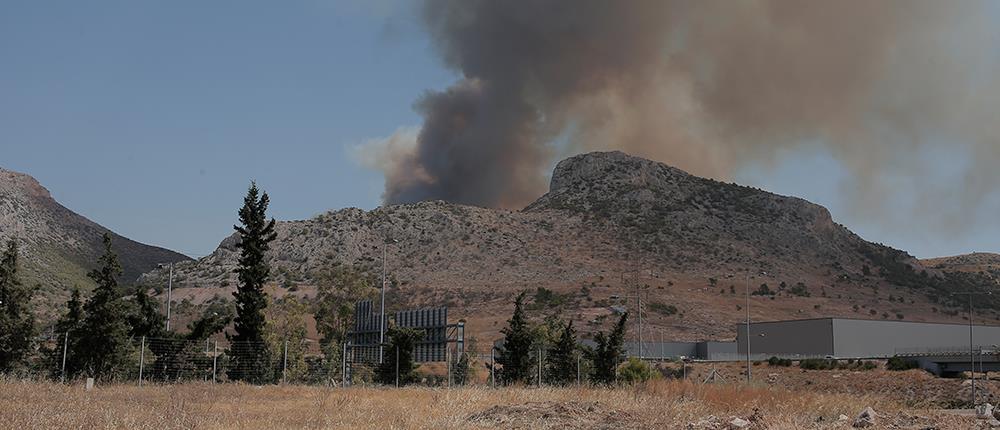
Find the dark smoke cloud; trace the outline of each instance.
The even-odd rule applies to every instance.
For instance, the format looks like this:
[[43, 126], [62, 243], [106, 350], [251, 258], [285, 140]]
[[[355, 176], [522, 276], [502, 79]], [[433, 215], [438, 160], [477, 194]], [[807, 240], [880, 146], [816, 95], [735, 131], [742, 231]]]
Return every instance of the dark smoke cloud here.
[[[994, 114], [1000, 109], [995, 25], [984, 2], [883, 1], [754, 1], [598, 0], [552, 1], [426, 0], [422, 18], [446, 65], [460, 72], [464, 78], [444, 91], [426, 93], [415, 106], [426, 120], [418, 132], [407, 131], [371, 148], [373, 160], [386, 174], [385, 202], [398, 203], [435, 199], [485, 206], [518, 208], [545, 192], [547, 168], [555, 158], [586, 150], [618, 149], [666, 162], [701, 175], [727, 179], [745, 162], [770, 163], [786, 151], [806, 144], [822, 144], [856, 177], [859, 207], [876, 208], [892, 187], [886, 176], [908, 175], [917, 182], [926, 166], [918, 155], [924, 147], [947, 145], [970, 154], [974, 162], [959, 198], [951, 188], [940, 192], [958, 206], [972, 205], [1000, 183], [1000, 176], [980, 170], [1000, 159]], [[569, 147], [556, 147], [552, 141], [568, 134]]]

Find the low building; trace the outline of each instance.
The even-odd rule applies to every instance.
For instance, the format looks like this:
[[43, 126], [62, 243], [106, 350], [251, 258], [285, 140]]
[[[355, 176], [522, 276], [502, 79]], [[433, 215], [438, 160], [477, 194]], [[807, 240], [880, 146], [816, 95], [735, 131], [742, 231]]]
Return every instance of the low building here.
[[[642, 358], [655, 360], [662, 359], [673, 359], [686, 358], [700, 360], [725, 360], [736, 356], [737, 351], [736, 342], [706, 341], [699, 342], [643, 342]], [[640, 357], [640, 351], [636, 342], [625, 342], [624, 346], [628, 356]]]
[[[970, 350], [970, 327], [966, 324], [933, 323], [839, 318], [807, 319], [750, 323], [750, 350], [754, 360], [774, 356], [792, 358], [821, 357], [852, 358], [886, 358], [903, 354], [962, 351]], [[975, 325], [973, 329], [973, 349], [995, 350], [1000, 343], [1000, 327]], [[739, 356], [745, 356], [747, 349], [746, 324], [738, 324], [737, 329], [737, 348]]]

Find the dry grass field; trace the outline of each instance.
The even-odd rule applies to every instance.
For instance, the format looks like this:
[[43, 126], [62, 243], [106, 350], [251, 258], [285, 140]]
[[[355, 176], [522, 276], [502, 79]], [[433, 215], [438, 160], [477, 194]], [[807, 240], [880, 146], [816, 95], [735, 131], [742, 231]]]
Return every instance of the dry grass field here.
[[[658, 381], [636, 387], [613, 389], [577, 388], [402, 388], [336, 388], [293, 386], [252, 386], [232, 384], [188, 384], [138, 387], [131, 385], [100, 386], [86, 392], [80, 384], [66, 385], [43, 382], [0, 381], [0, 427], [12, 429], [252, 429], [415, 428], [438, 429], [479, 428], [560, 428], [725, 429], [736, 416], [751, 422], [750, 429], [851, 429], [851, 421], [864, 408], [871, 405], [879, 414], [877, 428], [911, 428], [970, 429], [977, 425], [972, 418], [951, 415], [929, 409], [911, 410], [887, 396], [832, 394], [791, 390], [772, 386], [746, 387], [738, 384], [704, 385], [691, 382]], [[837, 420], [841, 414], [849, 416], [850, 420]]]

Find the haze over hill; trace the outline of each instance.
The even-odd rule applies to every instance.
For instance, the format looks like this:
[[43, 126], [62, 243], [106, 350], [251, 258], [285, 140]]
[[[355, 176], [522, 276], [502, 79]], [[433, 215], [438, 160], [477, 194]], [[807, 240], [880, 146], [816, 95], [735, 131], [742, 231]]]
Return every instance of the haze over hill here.
[[[960, 318], [947, 291], [954, 286], [981, 288], [997, 281], [977, 274], [957, 274], [927, 266], [904, 252], [868, 242], [832, 220], [827, 209], [798, 198], [781, 196], [748, 187], [696, 177], [666, 165], [616, 152], [598, 152], [573, 157], [560, 162], [553, 173], [549, 192], [520, 211], [492, 209], [435, 201], [388, 206], [369, 211], [351, 208], [328, 212], [309, 220], [279, 222], [271, 254], [275, 284], [307, 295], [321, 272], [336, 263], [376, 269], [381, 264], [382, 244], [388, 242], [388, 269], [394, 282], [388, 293], [390, 305], [422, 306], [447, 303], [456, 315], [468, 319], [471, 333], [493, 338], [509, 314], [510, 303], [518, 290], [534, 290], [534, 308], [546, 314], [560, 313], [583, 324], [604, 325], [613, 305], [625, 305], [611, 297], [641, 290], [646, 299], [644, 314], [651, 326], [669, 330], [672, 338], [731, 338], [732, 324], [741, 319], [742, 294], [748, 273], [755, 295], [754, 318], [780, 318], [834, 315], [915, 320], [947, 320]], [[237, 236], [229, 236], [209, 257], [179, 265], [175, 286], [192, 288], [188, 296], [195, 300], [233, 289]], [[165, 272], [156, 270], [142, 278], [149, 285], [165, 284]]]
[[20, 247], [22, 269], [25, 274], [23, 280], [28, 285], [40, 285], [37, 297], [43, 311], [51, 310], [53, 306], [60, 305], [74, 285], [89, 290], [91, 283], [85, 275], [94, 265], [102, 250], [101, 237], [106, 231], [112, 234], [113, 246], [119, 256], [123, 269], [122, 283], [132, 284], [141, 273], [154, 269], [158, 263], [187, 261], [191, 258], [169, 250], [136, 242], [121, 236], [64, 207], [52, 198], [48, 190], [30, 176], [0, 168], [0, 242], [5, 243], [11, 239], [16, 240]]

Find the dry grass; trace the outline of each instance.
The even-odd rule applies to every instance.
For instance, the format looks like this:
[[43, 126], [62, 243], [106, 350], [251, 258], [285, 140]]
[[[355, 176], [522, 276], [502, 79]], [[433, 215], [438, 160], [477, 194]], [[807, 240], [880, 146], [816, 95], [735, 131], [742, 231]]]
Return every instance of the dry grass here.
[[736, 385], [706, 385], [662, 381], [639, 387], [609, 390], [585, 388], [513, 388], [509, 389], [469, 388], [456, 389], [408, 388], [403, 389], [264, 386], [193, 384], [139, 387], [126, 385], [104, 386], [86, 393], [80, 384], [71, 386], [42, 382], [0, 382], [0, 427], [17, 429], [44, 428], [69, 428], [92, 429], [115, 428], [143, 429], [186, 428], [208, 429], [227, 428], [267, 429], [288, 428], [494, 428], [589, 428], [612, 427], [637, 428], [682, 428], [715, 415], [723, 424], [735, 416], [748, 417], [756, 407], [764, 418], [761, 428], [789, 429], [802, 428], [847, 428], [835, 419], [842, 413], [852, 417], [867, 405], [891, 414], [900, 412], [899, 405], [884, 398], [796, 392], [766, 387], [748, 388]]

